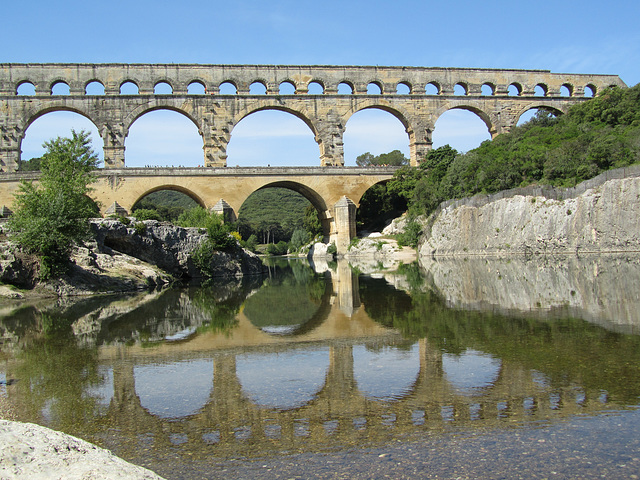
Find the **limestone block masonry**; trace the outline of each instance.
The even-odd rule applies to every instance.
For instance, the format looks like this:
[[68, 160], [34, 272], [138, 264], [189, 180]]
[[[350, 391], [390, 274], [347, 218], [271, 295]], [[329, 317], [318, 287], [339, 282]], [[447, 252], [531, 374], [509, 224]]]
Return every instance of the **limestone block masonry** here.
[[[506, 132], [515, 125], [521, 114], [532, 108], [542, 108], [561, 113], [571, 105], [584, 100], [611, 85], [626, 86], [616, 75], [558, 74], [543, 70], [512, 70], [418, 67], [155, 64], [0, 64], [0, 172], [14, 172], [19, 165], [21, 145], [28, 126], [43, 114], [55, 111], [73, 111], [86, 117], [96, 125], [102, 139], [106, 169], [126, 167], [125, 141], [131, 126], [141, 115], [156, 109], [169, 109], [183, 114], [195, 124], [203, 140], [203, 166], [226, 166], [228, 144], [234, 128], [240, 120], [256, 111], [270, 109], [285, 111], [302, 119], [314, 135], [319, 148], [319, 166], [344, 165], [343, 136], [346, 124], [352, 115], [366, 108], [382, 109], [394, 115], [405, 127], [409, 139], [411, 164], [416, 166], [431, 147], [433, 130], [438, 117], [450, 109], [464, 109], [474, 112], [483, 120], [492, 136]], [[124, 84], [131, 84], [136, 94], [121, 94]], [[226, 84], [234, 94], [220, 93]], [[256, 85], [265, 93], [255, 94]]]
[[444, 203], [430, 219], [430, 226], [419, 248], [420, 256], [425, 257], [481, 255], [486, 256], [573, 254], [626, 252], [640, 252], [640, 232], [637, 227], [640, 216], [640, 166], [636, 166], [608, 171], [571, 189], [556, 189], [549, 187], [530, 187], [503, 192], [490, 196], [481, 196]]

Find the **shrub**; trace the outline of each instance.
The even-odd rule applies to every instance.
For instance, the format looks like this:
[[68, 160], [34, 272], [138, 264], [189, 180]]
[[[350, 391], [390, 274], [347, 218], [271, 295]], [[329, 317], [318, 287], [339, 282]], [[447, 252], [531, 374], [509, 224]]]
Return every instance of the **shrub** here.
[[142, 208], [134, 211], [133, 215], [136, 219], [140, 221], [149, 220], [153, 220], [162, 221], [162, 218], [158, 211], [153, 209], [146, 209]]

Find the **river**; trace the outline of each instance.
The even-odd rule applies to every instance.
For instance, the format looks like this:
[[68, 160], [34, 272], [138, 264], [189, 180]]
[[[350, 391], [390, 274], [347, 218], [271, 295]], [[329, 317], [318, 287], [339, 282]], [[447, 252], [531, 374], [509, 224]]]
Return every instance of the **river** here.
[[640, 478], [640, 260], [630, 256], [514, 260], [424, 260], [392, 271], [343, 262], [311, 265], [299, 260], [270, 261], [266, 276], [212, 282], [206, 286], [177, 288], [128, 295], [55, 300], [5, 301], [0, 305], [0, 392], [20, 421], [33, 422], [83, 438], [170, 479], [223, 478]]

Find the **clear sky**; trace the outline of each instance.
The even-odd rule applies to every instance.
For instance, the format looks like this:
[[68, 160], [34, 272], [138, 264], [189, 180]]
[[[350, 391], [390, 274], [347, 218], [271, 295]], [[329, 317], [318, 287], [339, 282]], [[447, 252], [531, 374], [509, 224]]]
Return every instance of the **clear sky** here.
[[[617, 74], [630, 86], [640, 83], [640, 3], [636, 0], [602, 2], [542, 0], [536, 2], [490, 1], [411, 1], [395, 2], [372, 0], [306, 2], [285, 0], [259, 1], [189, 1], [138, 0], [99, 2], [64, 0], [53, 2], [39, 0], [28, 2], [6, 2], [2, 9], [4, 42], [0, 62], [33, 63], [63, 62], [100, 63], [303, 64], [372, 65], [544, 69], [557, 73]], [[228, 165], [318, 165], [318, 148], [309, 129], [294, 117], [277, 112], [265, 112], [247, 117], [234, 130], [228, 150]], [[193, 165], [202, 164], [202, 143], [194, 126], [178, 114], [158, 112], [144, 116], [134, 123], [125, 144], [128, 165]], [[388, 114], [367, 110], [356, 115], [346, 124], [345, 155], [347, 165], [354, 165], [356, 156], [367, 151], [377, 155], [398, 148], [408, 156], [408, 138], [399, 122]], [[489, 137], [484, 124], [468, 112], [452, 111], [436, 123], [434, 147], [447, 143], [464, 152]], [[57, 135], [67, 135], [71, 127], [89, 129], [92, 125], [69, 115], [52, 114], [42, 117], [29, 128], [22, 147], [24, 159], [42, 154], [41, 142]], [[99, 151], [102, 145], [94, 127], [94, 144]]]

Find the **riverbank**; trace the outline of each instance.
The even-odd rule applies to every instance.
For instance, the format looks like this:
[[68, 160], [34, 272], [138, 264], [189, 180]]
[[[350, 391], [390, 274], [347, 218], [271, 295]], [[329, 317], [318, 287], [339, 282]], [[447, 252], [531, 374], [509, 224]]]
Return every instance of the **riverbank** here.
[[608, 171], [573, 188], [558, 188], [534, 186], [502, 192], [494, 195], [483, 195], [443, 203], [428, 219], [427, 226], [419, 245], [419, 257], [483, 256], [492, 257], [598, 253], [640, 252], [640, 232], [637, 227], [640, 216], [640, 166], [636, 166]]
[[0, 298], [11, 298], [15, 299], [53, 296], [57, 297], [120, 293], [159, 288], [178, 282], [202, 279], [207, 276], [220, 277], [234, 277], [263, 274], [263, 264], [256, 255], [239, 247], [231, 252], [213, 252], [206, 273], [194, 264], [191, 254], [206, 237], [206, 233], [196, 228], [185, 228], [150, 220], [132, 225], [113, 219], [96, 219], [91, 222], [96, 240], [74, 249], [67, 274], [55, 279], [42, 282], [38, 277], [38, 263], [35, 257], [24, 252], [6, 236], [0, 234]]

